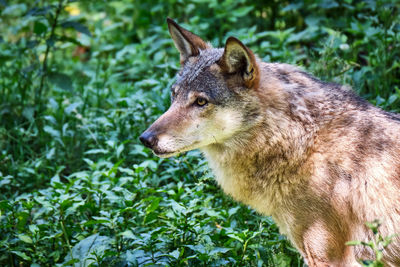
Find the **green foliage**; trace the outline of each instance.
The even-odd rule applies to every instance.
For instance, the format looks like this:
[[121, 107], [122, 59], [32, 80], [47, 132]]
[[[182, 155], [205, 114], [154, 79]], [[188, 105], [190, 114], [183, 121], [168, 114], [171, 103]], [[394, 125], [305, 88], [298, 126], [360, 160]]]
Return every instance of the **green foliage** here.
[[252, 48], [263, 60], [299, 64], [323, 79], [349, 84], [370, 101], [388, 110], [399, 111], [400, 47], [399, 5], [392, 1], [268, 1], [166, 0], [138, 1], [87, 1], [57, 0], [35, 1], [0, 1], [0, 266], [72, 265], [86, 255], [88, 265], [171, 266], [303, 266], [299, 255], [278, 232], [276, 225], [270, 219], [234, 202], [223, 194], [213, 180], [201, 155], [196, 151], [168, 160], [158, 158], [138, 143], [138, 135], [169, 106], [169, 88], [179, 67], [178, 56], [166, 28], [165, 17], [171, 17], [217, 46], [222, 46], [228, 35], [234, 35]]

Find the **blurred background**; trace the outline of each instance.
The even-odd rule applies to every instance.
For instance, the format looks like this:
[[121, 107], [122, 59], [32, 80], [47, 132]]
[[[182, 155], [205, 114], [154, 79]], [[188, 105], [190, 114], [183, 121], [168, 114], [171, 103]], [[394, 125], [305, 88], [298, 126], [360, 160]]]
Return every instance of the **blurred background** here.
[[356, 92], [374, 104], [390, 111], [400, 111], [400, 1], [312, 0], [283, 1], [239, 0], [152, 0], [146, 1], [124, 0], [116, 1], [26, 0], [14, 1], [0, 0], [0, 266], [73, 266], [128, 266], [304, 266], [297, 252], [279, 232], [273, 221], [232, 200], [220, 191], [200, 153], [195, 151], [170, 159], [159, 159], [138, 142], [138, 135], [170, 105], [169, 88], [179, 67], [179, 56], [169, 36], [165, 18], [170, 17], [216, 46], [222, 46], [229, 35], [239, 38], [265, 61], [296, 64], [323, 80], [351, 85]]

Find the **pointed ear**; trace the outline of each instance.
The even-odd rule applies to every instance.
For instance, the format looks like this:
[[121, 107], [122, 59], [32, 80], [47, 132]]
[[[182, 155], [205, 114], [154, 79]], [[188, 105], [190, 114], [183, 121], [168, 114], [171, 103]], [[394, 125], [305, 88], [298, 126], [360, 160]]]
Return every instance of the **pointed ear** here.
[[199, 49], [203, 50], [208, 48], [208, 45], [200, 37], [181, 27], [173, 20], [167, 17], [168, 28], [171, 36], [177, 49], [178, 49], [180, 53], [180, 57], [181, 65], [188, 58], [192, 56], [197, 56], [199, 53]]
[[243, 79], [246, 87], [250, 88], [257, 85], [259, 78], [259, 71], [255, 56], [252, 51], [241, 42], [241, 41], [234, 37], [229, 37], [226, 42], [225, 46], [224, 53], [219, 62], [219, 64], [223, 71], [230, 74], [236, 73], [240, 75]]

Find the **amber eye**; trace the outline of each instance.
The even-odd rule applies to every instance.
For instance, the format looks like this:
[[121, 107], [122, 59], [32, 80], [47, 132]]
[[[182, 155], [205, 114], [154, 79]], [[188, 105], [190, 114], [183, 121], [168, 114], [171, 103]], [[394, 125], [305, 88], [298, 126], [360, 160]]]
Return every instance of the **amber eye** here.
[[195, 103], [199, 106], [203, 106], [207, 104], [208, 103], [206, 99], [200, 97], [198, 98], [197, 98]]

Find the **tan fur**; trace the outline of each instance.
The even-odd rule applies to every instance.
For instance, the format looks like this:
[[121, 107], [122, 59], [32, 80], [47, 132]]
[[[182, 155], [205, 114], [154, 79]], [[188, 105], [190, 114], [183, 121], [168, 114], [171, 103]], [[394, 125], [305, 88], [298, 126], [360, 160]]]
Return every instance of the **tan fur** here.
[[[273, 217], [280, 229], [303, 255], [309, 266], [359, 266], [357, 259], [373, 259], [373, 252], [361, 246], [352, 247], [344, 245], [347, 241], [356, 240], [368, 241], [373, 235], [364, 223], [377, 219], [381, 220], [380, 235], [387, 236], [400, 233], [400, 116], [382, 111], [354, 95], [350, 88], [322, 82], [291, 65], [260, 62], [245, 46], [238, 45], [250, 56], [242, 57], [239, 63], [234, 60], [226, 63], [227, 49], [199, 48], [199, 54], [188, 56], [196, 59], [184, 64], [173, 90], [172, 107], [163, 115], [142, 135], [141, 139], [159, 155], [168, 156], [199, 147], [207, 159], [217, 181], [225, 192], [237, 200], [249, 205], [261, 213]], [[384, 259], [386, 266], [400, 266], [400, 239], [398, 235], [384, 252]], [[205, 98], [210, 102], [203, 107], [193, 105], [198, 97]], [[248, 83], [249, 66], [257, 70], [250, 79], [256, 83]]]

